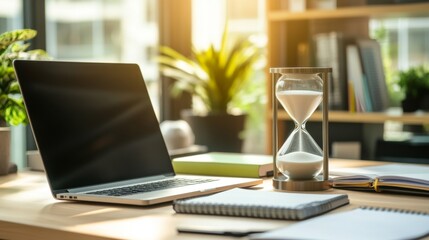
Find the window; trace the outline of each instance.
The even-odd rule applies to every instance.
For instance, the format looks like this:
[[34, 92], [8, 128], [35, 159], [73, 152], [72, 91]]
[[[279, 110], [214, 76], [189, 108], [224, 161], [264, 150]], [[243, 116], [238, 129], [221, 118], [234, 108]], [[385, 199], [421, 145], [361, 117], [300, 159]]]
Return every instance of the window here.
[[247, 36], [257, 36], [263, 39], [266, 39], [265, 28], [265, 1], [259, 0], [205, 0], [193, 0], [192, 3], [193, 15], [192, 28], [193, 35], [192, 40], [194, 45], [198, 47], [203, 47], [212, 42], [218, 42], [222, 33], [226, 20], [228, 19], [229, 30], [231, 35], [240, 37]]
[[155, 110], [159, 113], [158, 92], [158, 86], [157, 82], [158, 76], [157, 66], [154, 60], [158, 43], [157, 0], [136, 1], [130, 0], [89, 0], [85, 1], [73, 0], [46, 0], [46, 20], [47, 50], [55, 59], [64, 60], [102, 61], [119, 62], [130, 62], [139, 64], [144, 75]]
[[22, 0], [0, 0], [0, 32], [10, 31], [11, 30], [15, 29], [20, 28], [23, 26], [22, 15], [22, 4], [23, 6]]
[[[41, 48], [45, 46], [45, 38], [44, 34], [46, 31], [46, 44], [48, 53], [56, 60], [99, 61], [130, 62], [139, 64], [141, 68], [156, 112], [159, 113], [158, 84], [158, 72], [154, 57], [157, 53], [158, 37], [158, 0], [152, 0], [42, 0], [0, 0], [0, 33], [25, 27], [37, 29], [41, 37], [33, 41], [32, 47]], [[12, 160], [18, 164], [19, 170], [26, 166], [26, 149], [35, 149], [35, 145], [30, 132], [24, 125], [12, 128]], [[27, 130], [29, 135], [26, 141]]]
[[418, 18], [404, 18], [384, 19], [380, 20], [376, 19], [371, 20], [370, 25], [371, 33], [372, 37], [377, 39], [381, 44], [386, 77], [391, 97], [394, 104], [398, 106], [402, 97], [397, 86], [396, 86], [394, 77], [399, 70], [406, 70], [411, 67], [422, 65], [429, 66], [429, 18], [425, 17]]
[[[198, 48], [203, 48], [213, 42], [215, 46], [220, 40], [226, 21], [228, 24], [230, 39], [236, 39], [246, 37], [251, 38], [251, 40], [262, 47], [266, 45], [265, 14], [265, 1], [261, 0], [192, 0], [192, 38], [193, 44]], [[260, 71], [255, 72], [254, 77], [251, 82], [253, 84], [246, 93], [249, 97], [248, 102], [239, 104], [246, 110], [248, 114], [245, 133], [243, 135], [245, 139], [243, 149], [244, 152], [251, 153], [265, 153], [265, 145], [263, 142], [265, 132], [264, 115], [260, 113], [265, 111], [266, 98], [265, 83], [265, 70], [263, 67]]]
[[[371, 36], [380, 42], [387, 85], [391, 102], [393, 106], [399, 106], [404, 97], [395, 81], [398, 71], [421, 65], [429, 67], [429, 17], [416, 17], [413, 18], [371, 19], [370, 26]], [[387, 122], [385, 125], [385, 131], [384, 138], [394, 140], [408, 138], [410, 133], [404, 132], [411, 128], [404, 127], [403, 123], [395, 122]]]
[[[0, 0], [0, 33], [17, 29], [22, 28], [23, 24], [23, 0]], [[15, 127], [11, 127], [11, 160], [17, 164], [20, 169], [25, 166], [26, 154], [25, 137], [26, 129], [23, 125]]]

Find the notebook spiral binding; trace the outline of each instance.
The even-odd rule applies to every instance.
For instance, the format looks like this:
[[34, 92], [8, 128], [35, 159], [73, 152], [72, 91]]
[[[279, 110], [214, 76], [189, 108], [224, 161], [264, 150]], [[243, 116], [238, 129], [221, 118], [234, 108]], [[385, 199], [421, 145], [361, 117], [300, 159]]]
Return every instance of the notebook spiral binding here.
[[365, 210], [379, 211], [392, 212], [409, 214], [418, 215], [429, 216], [429, 213], [420, 211], [409, 210], [403, 209], [398, 209], [385, 207], [381, 207], [363, 206], [358, 207]]

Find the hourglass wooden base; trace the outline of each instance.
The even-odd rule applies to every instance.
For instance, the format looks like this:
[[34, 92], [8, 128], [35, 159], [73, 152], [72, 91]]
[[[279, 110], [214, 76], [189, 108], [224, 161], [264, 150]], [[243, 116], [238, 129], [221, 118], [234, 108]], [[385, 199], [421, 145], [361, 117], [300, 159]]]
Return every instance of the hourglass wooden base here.
[[318, 176], [315, 178], [311, 180], [301, 180], [303, 181], [295, 180], [289, 180], [285, 178], [287, 177], [281, 176], [277, 176], [279, 177], [273, 179], [273, 186], [276, 190], [297, 191], [316, 191], [327, 190], [331, 188], [331, 185], [329, 180], [323, 180], [323, 176]]

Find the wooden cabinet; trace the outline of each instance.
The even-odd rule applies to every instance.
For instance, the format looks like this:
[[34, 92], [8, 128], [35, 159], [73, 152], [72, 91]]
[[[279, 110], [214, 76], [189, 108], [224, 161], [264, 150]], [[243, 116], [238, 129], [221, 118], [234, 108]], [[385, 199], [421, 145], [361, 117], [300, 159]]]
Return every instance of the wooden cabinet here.
[[[313, 9], [302, 12], [290, 12], [287, 8], [287, 1], [283, 0], [266, 0], [268, 44], [267, 49], [267, 68], [277, 67], [312, 66], [310, 55], [312, 36], [318, 33], [329, 32], [341, 32], [350, 37], [363, 38], [369, 38], [369, 18], [376, 18], [410, 16], [429, 16], [429, 3], [415, 3], [384, 5], [366, 5], [365, 1], [347, 1], [337, 0], [339, 5], [336, 9], [326, 10], [321, 10]], [[344, 111], [330, 111], [329, 116], [329, 122], [382, 124], [386, 121], [398, 121], [407, 124], [429, 124], [429, 114], [391, 114], [375, 112], [361, 113], [352, 113]], [[267, 85], [268, 101], [266, 117], [266, 144], [266, 153], [272, 153], [272, 107], [271, 76], [268, 69], [267, 70]], [[279, 109], [278, 117], [279, 125], [279, 145], [285, 140], [284, 132], [284, 122], [290, 120], [289, 117], [283, 109]], [[321, 121], [321, 114], [316, 112], [309, 121]], [[340, 6], [343, 1], [355, 5]]]

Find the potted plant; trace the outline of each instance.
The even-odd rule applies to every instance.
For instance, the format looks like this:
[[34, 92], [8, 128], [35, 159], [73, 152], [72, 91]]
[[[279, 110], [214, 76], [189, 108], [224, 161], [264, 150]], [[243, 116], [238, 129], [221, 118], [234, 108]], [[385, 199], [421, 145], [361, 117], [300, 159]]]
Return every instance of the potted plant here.
[[23, 101], [12, 63], [16, 59], [37, 59], [47, 57], [46, 51], [40, 50], [33, 50], [27, 51], [29, 44], [22, 43], [22, 41], [30, 40], [36, 36], [37, 32], [31, 29], [21, 29], [3, 33], [0, 36], [0, 140], [1, 144], [0, 151], [0, 175], [7, 174], [10, 170], [10, 165], [9, 161], [10, 155], [10, 130], [9, 125], [13, 125], [26, 124], [28, 121]]
[[[207, 146], [210, 151], [240, 152], [242, 142], [239, 136], [244, 127], [245, 113], [237, 113], [233, 102], [240, 102], [244, 92], [262, 57], [261, 49], [247, 39], [240, 40], [230, 43], [228, 38], [227, 29], [225, 27], [219, 47], [211, 43], [207, 48], [199, 50], [193, 47], [191, 57], [187, 57], [168, 47], [160, 47], [160, 55], [158, 59], [161, 73], [166, 76], [176, 80], [172, 89], [174, 96], [186, 91], [193, 96], [194, 104], [192, 111], [183, 111], [182, 116], [191, 126], [195, 135], [195, 143]], [[195, 105], [202, 102], [203, 109], [196, 109]]]
[[405, 96], [402, 102], [403, 112], [412, 112], [418, 110], [418, 109], [427, 110], [429, 109], [429, 70], [422, 66], [418, 66], [409, 69], [405, 71], [400, 71], [398, 77], [398, 84]]

